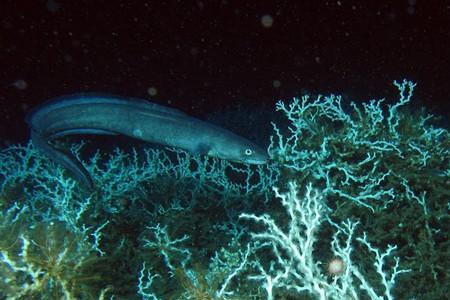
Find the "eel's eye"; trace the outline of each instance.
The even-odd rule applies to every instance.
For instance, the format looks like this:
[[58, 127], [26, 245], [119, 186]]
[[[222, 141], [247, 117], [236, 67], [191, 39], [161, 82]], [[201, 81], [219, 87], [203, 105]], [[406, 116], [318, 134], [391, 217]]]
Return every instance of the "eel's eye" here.
[[245, 149], [245, 153], [244, 151], [245, 155], [249, 156], [253, 154], [253, 151], [250, 149]]

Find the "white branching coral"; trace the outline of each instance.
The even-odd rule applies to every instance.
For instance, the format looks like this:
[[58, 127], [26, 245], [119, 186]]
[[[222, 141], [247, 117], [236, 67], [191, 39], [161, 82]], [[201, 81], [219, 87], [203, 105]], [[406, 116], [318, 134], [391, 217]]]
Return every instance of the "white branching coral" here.
[[[251, 263], [259, 274], [249, 277], [261, 283], [266, 292], [268, 300], [273, 300], [276, 291], [289, 291], [298, 294], [310, 294], [321, 300], [334, 299], [359, 299], [365, 295], [374, 300], [389, 299], [394, 299], [392, 292], [397, 276], [409, 270], [399, 269], [399, 259], [394, 256], [394, 266], [389, 269], [387, 261], [391, 256], [396, 247], [391, 245], [383, 252], [370, 243], [365, 233], [362, 238], [356, 238], [370, 253], [374, 255], [373, 264], [379, 279], [376, 283], [369, 279], [369, 270], [363, 270], [353, 261], [354, 241], [355, 230], [359, 222], [348, 220], [341, 224], [334, 223], [328, 216], [328, 211], [321, 193], [313, 188], [311, 184], [307, 186], [305, 196], [301, 198], [297, 196], [298, 190], [296, 184], [290, 181], [287, 193], [280, 193], [279, 189], [274, 189], [277, 196], [286, 210], [289, 219], [288, 230], [283, 230], [283, 226], [277, 224], [273, 218], [268, 215], [241, 214], [241, 218], [254, 221], [264, 226], [266, 230], [252, 233], [252, 237], [255, 242], [256, 259]], [[336, 229], [331, 242], [331, 249], [335, 257], [339, 258], [343, 265], [343, 269], [331, 279], [323, 271], [320, 262], [314, 258], [319, 229], [324, 222], [330, 224]], [[263, 258], [268, 256], [268, 249], [275, 258], [269, 263]]]

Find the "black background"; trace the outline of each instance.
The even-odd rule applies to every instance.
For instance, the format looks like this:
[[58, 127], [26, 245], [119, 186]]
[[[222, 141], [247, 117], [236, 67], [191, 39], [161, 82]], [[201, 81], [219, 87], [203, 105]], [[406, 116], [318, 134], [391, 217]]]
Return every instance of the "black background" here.
[[[239, 104], [256, 110], [271, 108], [278, 99], [288, 100], [303, 93], [342, 93], [353, 100], [367, 100], [385, 97], [393, 101], [398, 97], [391, 81], [406, 78], [417, 82], [415, 97], [416, 105], [424, 105], [435, 113], [448, 116], [450, 87], [450, 25], [450, 1], [398, 1], [237, 1], [229, 0], [207, 1], [65, 1], [61, 0], [41, 1], [4, 1], [0, 1], [0, 137], [3, 144], [26, 141], [29, 133], [23, 119], [27, 111], [40, 102], [64, 94], [86, 91], [114, 93], [126, 96], [149, 98], [148, 89], [153, 86], [158, 91], [151, 101], [179, 108], [196, 117], [205, 118], [212, 113]], [[274, 19], [272, 26], [264, 27], [261, 21], [264, 16]]]

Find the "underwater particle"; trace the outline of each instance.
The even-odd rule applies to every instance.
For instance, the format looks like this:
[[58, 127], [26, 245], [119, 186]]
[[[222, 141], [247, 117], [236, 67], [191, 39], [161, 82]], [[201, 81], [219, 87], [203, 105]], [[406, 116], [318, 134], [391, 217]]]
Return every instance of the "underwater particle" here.
[[409, 0], [408, 2], [407, 13], [410, 15], [416, 14], [415, 13], [416, 0]]
[[2, 27], [5, 29], [12, 29], [13, 27], [12, 23], [10, 21], [6, 20], [2, 20]]
[[205, 5], [202, 1], [199, 1], [198, 0], [197, 5], [200, 10], [203, 10]]
[[28, 111], [30, 107], [29, 106], [27, 103], [23, 103], [22, 105], [21, 103], [21, 107], [22, 111], [26, 112], [27, 111]]
[[279, 80], [273, 80], [272, 84], [274, 88], [279, 88], [281, 85], [281, 81]]
[[196, 47], [192, 47], [190, 50], [190, 54], [194, 56], [197, 56], [199, 53], [200, 52], [198, 48]]
[[335, 257], [329, 261], [327, 265], [327, 271], [330, 276], [338, 276], [342, 274], [345, 270], [345, 264], [342, 258], [338, 257]]
[[25, 80], [21, 79], [17, 79], [19, 80], [14, 81], [11, 85], [17, 89], [19, 90], [23, 90], [27, 89], [28, 85], [28, 84]]
[[274, 20], [272, 16], [270, 15], [265, 15], [261, 17], [261, 23], [263, 27], [268, 28], [272, 27]]
[[64, 61], [69, 63], [70, 62], [74, 61], [73, 60], [72, 56], [68, 54], [65, 54], [64, 57]]
[[61, 5], [60, 3], [55, 1], [56, 0], [48, 0], [46, 4], [47, 10], [50, 12], [54, 13], [58, 11], [61, 7]]
[[158, 94], [158, 90], [153, 86], [152, 86], [147, 89], [147, 93], [151, 96], [156, 96]]

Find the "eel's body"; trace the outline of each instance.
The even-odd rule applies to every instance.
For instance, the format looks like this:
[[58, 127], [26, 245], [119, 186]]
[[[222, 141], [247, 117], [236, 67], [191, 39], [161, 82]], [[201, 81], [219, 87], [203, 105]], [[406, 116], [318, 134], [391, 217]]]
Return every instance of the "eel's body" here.
[[144, 100], [125, 98], [116, 96], [93, 94], [77, 94], [57, 98], [35, 109], [26, 119], [31, 129], [31, 136], [33, 144], [55, 161], [63, 165], [85, 184], [92, 187], [92, 180], [88, 172], [77, 159], [70, 154], [54, 147], [48, 142], [59, 137], [74, 134], [120, 134], [145, 141], [183, 149], [196, 154], [202, 154], [233, 161], [252, 164], [259, 164], [266, 163], [268, 158], [266, 152], [251, 142], [227, 130], [189, 116], [177, 110], [151, 103]]

